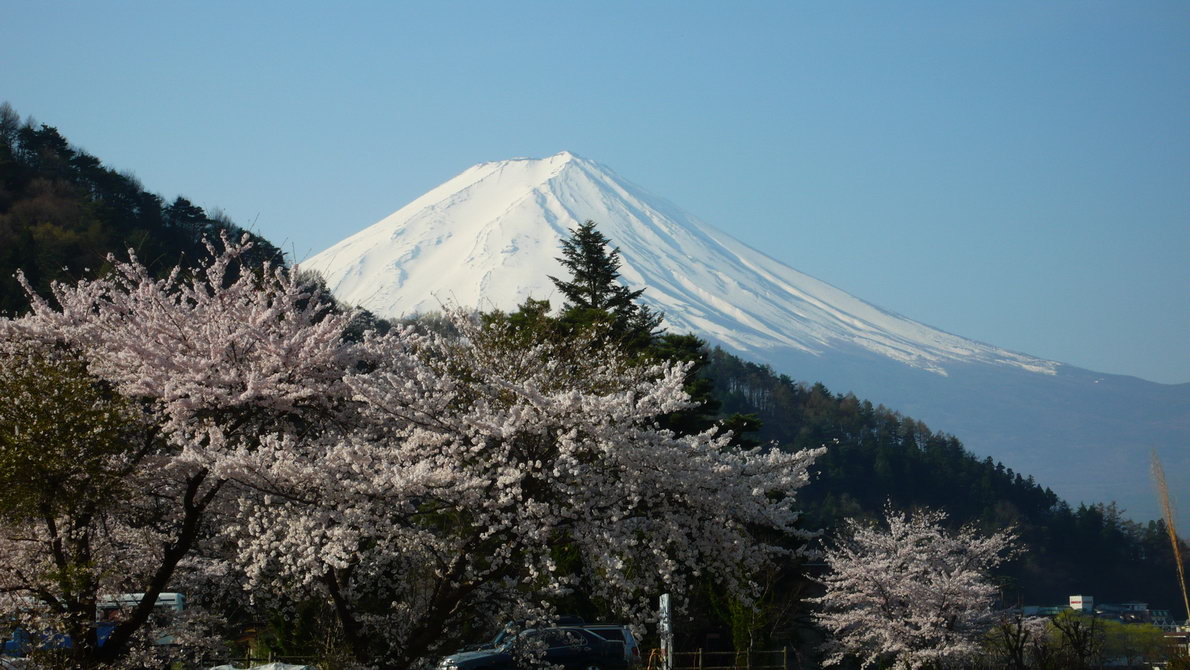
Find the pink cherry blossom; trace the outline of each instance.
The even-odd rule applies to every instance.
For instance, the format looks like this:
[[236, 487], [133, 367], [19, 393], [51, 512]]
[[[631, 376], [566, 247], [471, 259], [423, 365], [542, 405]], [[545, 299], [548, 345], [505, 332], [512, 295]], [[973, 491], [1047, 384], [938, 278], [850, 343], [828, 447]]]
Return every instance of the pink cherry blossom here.
[[950, 667], [978, 653], [982, 636], [994, 621], [995, 587], [988, 578], [988, 571], [1003, 562], [1015, 538], [1009, 531], [983, 535], [970, 526], [953, 533], [943, 529], [944, 512], [922, 511], [910, 516], [887, 509], [883, 528], [849, 519], [845, 535], [824, 552], [829, 572], [822, 580], [827, 593], [816, 601], [822, 606], [817, 619], [833, 638], [827, 643], [828, 664], [838, 664], [848, 657], [857, 657], [865, 668], [888, 663], [898, 670]]

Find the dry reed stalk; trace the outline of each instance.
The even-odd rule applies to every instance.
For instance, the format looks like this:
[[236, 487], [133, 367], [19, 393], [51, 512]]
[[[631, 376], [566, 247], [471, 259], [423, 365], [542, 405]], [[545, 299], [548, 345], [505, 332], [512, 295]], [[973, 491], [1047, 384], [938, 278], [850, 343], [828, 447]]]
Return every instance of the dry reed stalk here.
[[1174, 510], [1169, 495], [1163, 468], [1155, 450], [1152, 450], [1152, 472], [1157, 486], [1163, 513], [1165, 524], [1171, 540], [1181, 590], [1187, 615], [1187, 621], [1190, 622], [1190, 595], [1188, 595], [1183, 565], [1175, 522]]

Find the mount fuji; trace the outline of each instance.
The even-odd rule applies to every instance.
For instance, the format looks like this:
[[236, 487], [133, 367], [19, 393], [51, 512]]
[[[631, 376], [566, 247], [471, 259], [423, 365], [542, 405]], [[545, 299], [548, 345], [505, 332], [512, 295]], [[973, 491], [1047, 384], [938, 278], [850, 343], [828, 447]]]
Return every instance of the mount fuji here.
[[527, 298], [550, 299], [557, 308], [562, 302], [548, 275], [566, 276], [557, 256], [568, 230], [589, 219], [621, 250], [623, 281], [631, 288], [646, 288], [641, 301], [664, 313], [666, 327], [672, 332], [691, 332], [713, 344], [800, 380], [824, 382], [833, 392], [849, 392], [925, 421], [933, 429], [956, 434], [974, 453], [999, 460], [1073, 502], [1117, 502], [1135, 519], [1159, 516], [1148, 473], [1149, 449], [1161, 450], [1170, 483], [1190, 481], [1190, 384], [1162, 385], [1130, 377], [1101, 374], [991, 346], [932, 328], [871, 304], [775, 260], [624, 179], [601, 164], [565, 152], [543, 159], [516, 159], [476, 165], [367, 228], [301, 263], [302, 268], [321, 273], [336, 298], [389, 318], [437, 310], [449, 305], [512, 310]]

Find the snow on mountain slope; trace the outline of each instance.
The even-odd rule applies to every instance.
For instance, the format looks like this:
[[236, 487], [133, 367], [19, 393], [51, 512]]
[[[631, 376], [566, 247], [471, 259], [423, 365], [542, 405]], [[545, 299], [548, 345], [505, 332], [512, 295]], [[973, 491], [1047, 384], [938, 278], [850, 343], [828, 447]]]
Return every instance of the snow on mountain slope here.
[[529, 297], [562, 302], [548, 275], [567, 276], [556, 259], [569, 229], [590, 218], [622, 250], [622, 278], [633, 288], [646, 287], [643, 301], [662, 311], [672, 332], [692, 332], [737, 354], [805, 382], [821, 381], [834, 392], [851, 392], [926, 422], [933, 429], [956, 434], [976, 455], [991, 457], [1049, 487], [1072, 503], [1117, 501], [1137, 520], [1159, 517], [1148, 471], [1149, 449], [1160, 450], [1172, 488], [1190, 477], [1190, 384], [1167, 386], [1128, 377], [1104, 375], [1012, 352], [939, 331], [877, 307], [774, 260], [624, 180], [602, 165], [564, 152], [542, 160], [518, 159], [476, 165], [373, 225], [300, 264], [322, 273], [337, 298], [388, 317], [438, 310], [444, 305], [512, 309]]
[[602, 165], [564, 152], [545, 159], [517, 159], [476, 165], [370, 227], [302, 263], [302, 267], [322, 273], [336, 297], [388, 317], [435, 310], [446, 304], [511, 309], [528, 297], [559, 299], [547, 275], [565, 276], [558, 260], [560, 240], [576, 225], [590, 218], [622, 250], [622, 277], [631, 288], [647, 287], [643, 301], [664, 312], [669, 329], [693, 332], [728, 349], [747, 354], [782, 347], [817, 355], [846, 343], [914, 367], [945, 375], [948, 363], [981, 362], [1052, 374], [1058, 364], [1014, 353], [941, 332], [876, 307], [768, 257], [626, 181]]

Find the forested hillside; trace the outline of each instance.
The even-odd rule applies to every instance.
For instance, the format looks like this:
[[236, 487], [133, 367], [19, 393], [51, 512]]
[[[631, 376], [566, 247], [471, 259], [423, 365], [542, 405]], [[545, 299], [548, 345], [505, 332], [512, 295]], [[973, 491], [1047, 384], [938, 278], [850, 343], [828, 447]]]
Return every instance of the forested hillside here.
[[832, 529], [845, 516], [879, 517], [887, 500], [902, 510], [922, 505], [945, 510], [954, 524], [973, 522], [988, 530], [1017, 526], [1025, 552], [1006, 568], [1005, 598], [1030, 604], [1061, 604], [1071, 594], [1091, 594], [1101, 602], [1140, 601], [1179, 612], [1175, 564], [1163, 521], [1131, 522], [1112, 504], [1070, 506], [1027, 474], [1017, 473], [988, 458], [981, 460], [966, 450], [957, 437], [933, 432], [919, 421], [851, 395], [833, 394], [821, 384], [805, 384], [717, 349], [709, 353], [704, 375], [711, 380], [723, 413], [755, 413], [763, 422], [757, 438], [791, 450], [838, 441], [817, 461], [819, 476], [803, 493], [810, 527]]
[[[762, 428], [746, 437], [790, 450], [833, 444], [818, 462], [819, 476], [800, 494], [809, 506], [804, 526], [831, 530], [844, 516], [878, 516], [887, 501], [900, 508], [927, 506], [947, 510], [953, 523], [975, 522], [990, 530], [1016, 525], [1027, 551], [1007, 568], [1006, 597], [1032, 604], [1060, 603], [1071, 593], [1091, 594], [1103, 602], [1146, 601], [1155, 607], [1178, 608], [1173, 559], [1162, 521], [1135, 524], [1110, 505], [1071, 507], [1033, 478], [967, 452], [957, 437], [932, 432], [923, 423], [850, 395], [836, 395], [820, 384], [797, 381], [719, 350], [707, 351], [701, 391], [716, 402], [721, 416], [734, 416], [735, 426], [748, 425], [745, 416], [755, 414]], [[99, 159], [71, 146], [55, 128], [24, 121], [6, 104], [0, 105], [0, 315], [24, 312], [28, 299], [14, 275], [19, 268], [37, 291], [45, 296], [50, 282], [92, 276], [105, 270], [109, 252], [122, 256], [130, 248], [151, 268], [162, 271], [202, 256], [204, 239], [226, 233], [238, 238], [244, 231], [221, 215], [208, 213], [181, 196], [168, 203], [144, 189], [134, 177], [104, 166]], [[284, 261], [278, 248], [255, 235], [251, 262]], [[666, 343], [687, 358], [698, 345], [673, 338]]]
[[[19, 268], [36, 291], [45, 295], [51, 281], [93, 276], [107, 267], [106, 256], [113, 252], [123, 257], [130, 248], [150, 268], [161, 272], [180, 263], [184, 265], [205, 254], [203, 238], [217, 238], [223, 231], [237, 238], [245, 232], [220, 214], [210, 214], [181, 196], [167, 204], [161, 196], [146, 191], [135, 177], [104, 166], [99, 159], [72, 146], [54, 127], [23, 121], [7, 102], [0, 105], [0, 314], [16, 314], [27, 308], [27, 299], [14, 274]], [[253, 261], [282, 258], [278, 248], [254, 235]]]

